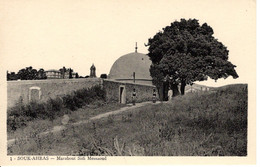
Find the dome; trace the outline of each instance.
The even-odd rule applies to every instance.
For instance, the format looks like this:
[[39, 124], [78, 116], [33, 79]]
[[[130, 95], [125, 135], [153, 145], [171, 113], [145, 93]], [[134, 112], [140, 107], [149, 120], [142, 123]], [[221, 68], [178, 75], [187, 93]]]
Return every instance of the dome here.
[[109, 75], [109, 79], [122, 80], [129, 81], [133, 81], [133, 72], [135, 72], [135, 77], [137, 84], [138, 82], [139, 81], [149, 81], [151, 84], [152, 79], [150, 75], [150, 71], [149, 71], [151, 63], [151, 61], [147, 55], [145, 54], [140, 53], [136, 52], [134, 52], [122, 56], [114, 62], [113, 66], [111, 67]]

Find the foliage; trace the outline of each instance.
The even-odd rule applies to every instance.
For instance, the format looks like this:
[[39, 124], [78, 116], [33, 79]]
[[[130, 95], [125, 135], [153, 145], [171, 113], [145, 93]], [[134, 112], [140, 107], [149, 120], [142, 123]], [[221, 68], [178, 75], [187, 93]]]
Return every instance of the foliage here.
[[164, 81], [175, 83], [181, 83], [182, 88], [181, 89], [182, 94], [184, 94], [185, 84], [191, 84], [196, 81], [201, 81], [205, 80], [209, 77], [212, 79], [217, 80], [220, 78], [227, 78], [229, 75], [236, 79], [238, 76], [235, 70], [235, 65], [228, 61], [228, 54], [229, 52], [226, 47], [213, 36], [214, 33], [211, 27], [205, 22], [201, 27], [197, 19], [188, 19], [190, 20], [181, 19], [180, 21], [176, 21], [167, 26], [161, 31], [157, 33], [154, 37], [149, 39], [147, 44], [149, 52], [148, 55], [152, 61], [150, 72], [153, 79], [153, 83], [158, 87], [160, 87]]
[[75, 78], [79, 78], [79, 76], [77, 72], [75, 75]]
[[14, 80], [18, 80], [19, 76], [16, 74], [14, 73], [16, 72], [10, 72], [12, 73], [7, 72], [7, 81]]
[[38, 78], [38, 74], [37, 70], [32, 68], [32, 66], [28, 67], [27, 67], [24, 69], [19, 70], [18, 74], [19, 78], [19, 79], [24, 80], [34, 80]]
[[106, 79], [107, 78], [107, 74], [102, 74], [101, 73], [100, 78]]
[[70, 79], [73, 78], [72, 73], [73, 71], [70, 67], [69, 70], [69, 77]]
[[42, 67], [40, 70], [39, 68], [38, 75], [38, 79], [47, 79], [46, 73]]
[[38, 72], [37, 70], [32, 68], [32, 66], [28, 67], [27, 67], [19, 70], [17, 74], [14, 72], [10, 72], [12, 73], [7, 72], [7, 79], [8, 81], [13, 80], [19, 80], [17, 79], [26, 80], [34, 80], [43, 79], [47, 79], [46, 73], [45, 73], [44, 69], [40, 68]]

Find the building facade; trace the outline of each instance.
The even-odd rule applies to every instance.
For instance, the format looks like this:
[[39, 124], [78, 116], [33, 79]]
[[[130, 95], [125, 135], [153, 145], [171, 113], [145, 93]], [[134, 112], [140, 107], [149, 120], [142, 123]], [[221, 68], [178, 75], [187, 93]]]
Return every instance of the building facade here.
[[51, 69], [53, 70], [49, 70], [45, 72], [46, 74], [47, 79], [58, 79], [62, 78], [61, 73], [59, 70], [57, 70]]

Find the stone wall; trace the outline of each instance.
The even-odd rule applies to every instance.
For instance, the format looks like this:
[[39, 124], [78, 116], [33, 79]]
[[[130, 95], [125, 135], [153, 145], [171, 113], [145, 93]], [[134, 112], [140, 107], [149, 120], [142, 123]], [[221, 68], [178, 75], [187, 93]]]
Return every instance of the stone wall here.
[[32, 80], [12, 81], [8, 81], [7, 84], [7, 107], [11, 107], [12, 106], [19, 101], [20, 97], [21, 98], [25, 104], [29, 102], [30, 99], [35, 100], [42, 102], [46, 101], [50, 98], [54, 98], [60, 95], [61, 96], [72, 92], [79, 89], [92, 87], [92, 86], [100, 84], [100, 79], [96, 78], [86, 78], [82, 79], [63, 79], [41, 80]]
[[[132, 93], [134, 88], [135, 88], [137, 96], [136, 102], [148, 101], [152, 101], [153, 89], [157, 89], [154, 86], [150, 85], [146, 85], [130, 83], [118, 81], [110, 80], [104, 80], [103, 83], [104, 88], [106, 91], [107, 96], [106, 97], [108, 101], [120, 102], [120, 86], [124, 87], [124, 88], [126, 92], [126, 103], [131, 103], [132, 101]], [[158, 95], [156, 90], [157, 98], [158, 100]]]
[[106, 101], [120, 102], [119, 98], [120, 96], [120, 86], [124, 86], [126, 98], [126, 103], [132, 103], [132, 94], [134, 87], [137, 95], [137, 102], [152, 100], [153, 89], [155, 89], [155, 87], [151, 85], [137, 84], [124, 82], [120, 81], [108, 80], [107, 79], [103, 80], [98, 78], [85, 78], [83, 79], [63, 79], [41, 80], [34, 80], [12, 81], [7, 81], [7, 107], [11, 107], [15, 105], [21, 98], [26, 105], [30, 100], [35, 100], [40, 102], [44, 102], [51, 98], [55, 98], [58, 96], [62, 96], [70, 93], [76, 90], [84, 88], [88, 88], [97, 85], [102, 85], [106, 92]]

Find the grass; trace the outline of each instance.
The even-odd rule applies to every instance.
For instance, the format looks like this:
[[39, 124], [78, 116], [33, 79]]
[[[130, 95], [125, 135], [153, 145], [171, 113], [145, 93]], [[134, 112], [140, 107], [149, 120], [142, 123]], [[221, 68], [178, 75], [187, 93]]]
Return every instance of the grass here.
[[[52, 120], [46, 119], [35, 119], [28, 122], [27, 121], [27, 125], [17, 129], [14, 131], [9, 131], [7, 135], [9, 141], [9, 139], [20, 138], [18, 139], [23, 138], [26, 136], [30, 137], [35, 135], [49, 130], [56, 126], [62, 125], [61, 121], [63, 117], [58, 117]], [[114, 103], [105, 103], [102, 101], [96, 101], [96, 102], [89, 105], [84, 106], [81, 108], [75, 111], [71, 112], [67, 114], [69, 117], [69, 123], [72, 123], [77, 122], [82, 120], [86, 120], [94, 116], [110, 111], [116, 110], [121, 108], [121, 107], [125, 106], [124, 104]]]
[[163, 103], [156, 105], [150, 105], [134, 109], [126, 113], [117, 115], [113, 115], [94, 122], [75, 127], [72, 126], [61, 132], [56, 134], [50, 134], [40, 139], [36, 137], [26, 140], [21, 140], [14, 145], [8, 148], [8, 154], [13, 155], [93, 155], [138, 156], [247, 156], [247, 150], [247, 85], [233, 85], [216, 89], [215, 92], [208, 92], [189, 94], [182, 96], [175, 97], [172, 103]]

